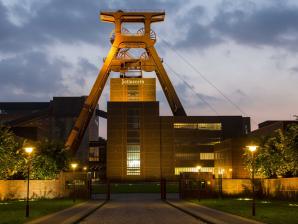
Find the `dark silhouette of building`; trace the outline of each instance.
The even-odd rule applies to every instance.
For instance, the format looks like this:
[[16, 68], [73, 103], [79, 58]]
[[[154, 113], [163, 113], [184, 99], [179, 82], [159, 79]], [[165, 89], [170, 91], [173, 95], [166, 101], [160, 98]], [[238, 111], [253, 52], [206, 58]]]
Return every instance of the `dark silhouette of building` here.
[[[55, 97], [49, 102], [0, 102], [0, 124], [11, 127], [11, 128], [16, 135], [22, 137], [35, 141], [44, 139], [65, 141], [82, 107], [86, 97], [82, 96], [83, 97]], [[88, 164], [88, 155], [89, 141], [98, 141], [98, 116], [93, 115], [83, 139], [82, 143], [76, 153], [76, 157], [84, 164]]]

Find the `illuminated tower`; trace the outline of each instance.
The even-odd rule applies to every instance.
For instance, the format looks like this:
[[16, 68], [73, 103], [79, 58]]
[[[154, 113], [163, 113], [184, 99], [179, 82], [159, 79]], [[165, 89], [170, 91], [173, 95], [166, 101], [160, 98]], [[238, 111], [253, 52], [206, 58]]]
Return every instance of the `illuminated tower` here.
[[[186, 116], [184, 109], [162, 64], [162, 60], [158, 55], [154, 47], [156, 40], [156, 34], [151, 28], [151, 24], [155, 22], [160, 22], [164, 20], [165, 12], [131, 12], [118, 10], [120, 11], [104, 11], [100, 13], [100, 19], [104, 22], [115, 23], [115, 28], [111, 35], [110, 40], [112, 44], [111, 48], [107, 56], [89, 95], [85, 102], [82, 110], [67, 140], [66, 145], [69, 149], [75, 151], [79, 146], [89, 122], [103, 90], [109, 75], [111, 71], [116, 72], [120, 72], [120, 77], [127, 78], [130, 71], [138, 71], [155, 72], [157, 76], [166, 97], [174, 116]], [[144, 26], [135, 33], [130, 33], [124, 26], [125, 23], [140, 23]], [[139, 49], [143, 49], [143, 53], [137, 57], [133, 57], [129, 52], [131, 48]]]

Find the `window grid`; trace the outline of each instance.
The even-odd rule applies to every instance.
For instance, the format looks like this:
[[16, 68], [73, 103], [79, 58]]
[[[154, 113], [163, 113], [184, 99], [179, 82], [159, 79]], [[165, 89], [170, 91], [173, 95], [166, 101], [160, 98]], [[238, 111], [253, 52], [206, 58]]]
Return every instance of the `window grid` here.
[[190, 129], [207, 130], [214, 130], [214, 131], [218, 130], [222, 130], [222, 124], [220, 123], [174, 123], [174, 128], [177, 129]]
[[[198, 171], [197, 167], [175, 167], [175, 175], [180, 175], [180, 173], [185, 172], [198, 172]], [[200, 172], [209, 172], [213, 173], [214, 172], [214, 168], [212, 167], [202, 167], [200, 170]]]
[[200, 160], [214, 160], [214, 153], [200, 153]]

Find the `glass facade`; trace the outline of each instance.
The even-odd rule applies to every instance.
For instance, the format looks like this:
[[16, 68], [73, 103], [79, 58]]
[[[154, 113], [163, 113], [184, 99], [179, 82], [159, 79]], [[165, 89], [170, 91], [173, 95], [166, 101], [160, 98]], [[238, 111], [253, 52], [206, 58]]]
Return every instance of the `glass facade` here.
[[127, 145], [126, 149], [127, 153], [127, 165], [126, 174], [129, 175], [140, 175], [141, 173], [141, 158], [140, 153], [141, 149], [140, 144], [140, 110], [137, 108], [129, 108], [127, 112]]
[[140, 175], [140, 145], [127, 145], [127, 175]]

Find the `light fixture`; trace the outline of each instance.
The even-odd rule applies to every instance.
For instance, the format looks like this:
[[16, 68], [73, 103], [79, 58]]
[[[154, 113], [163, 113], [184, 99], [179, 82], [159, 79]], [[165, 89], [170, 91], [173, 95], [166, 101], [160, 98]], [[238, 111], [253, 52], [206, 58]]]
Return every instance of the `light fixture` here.
[[24, 149], [26, 153], [30, 155], [33, 151], [33, 147], [29, 146], [31, 147], [27, 146], [29, 147], [25, 147]]
[[256, 151], [258, 146], [254, 145], [248, 145], [250, 146], [245, 146], [247, 147], [249, 151], [254, 152]]
[[74, 171], [77, 167], [79, 165], [76, 163], [71, 163], [71, 167]]

